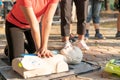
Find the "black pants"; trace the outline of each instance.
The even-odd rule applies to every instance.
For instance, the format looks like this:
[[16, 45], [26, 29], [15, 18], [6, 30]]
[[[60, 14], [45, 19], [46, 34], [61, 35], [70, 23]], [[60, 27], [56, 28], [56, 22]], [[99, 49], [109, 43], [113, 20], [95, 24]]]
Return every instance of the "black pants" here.
[[[6, 28], [5, 26], [6, 37], [8, 45], [9, 53], [8, 51], [9, 54], [8, 55], [10, 63], [11, 63], [14, 58], [21, 57], [19, 56], [23, 53], [25, 53], [25, 47], [27, 49], [28, 53], [33, 53], [37, 50], [35, 50], [35, 45], [31, 34], [31, 30], [29, 29], [23, 29], [19, 28], [13, 24], [9, 23], [11, 22], [6, 21]], [[25, 43], [25, 39], [27, 42], [28, 43]]]
[[77, 22], [77, 34], [83, 35], [85, 32], [85, 23], [84, 25], [85, 17], [85, 0], [61, 0], [60, 4], [61, 10], [61, 36], [69, 36], [70, 32], [70, 28], [72, 13], [72, 5], [74, 1], [75, 3], [76, 8]]

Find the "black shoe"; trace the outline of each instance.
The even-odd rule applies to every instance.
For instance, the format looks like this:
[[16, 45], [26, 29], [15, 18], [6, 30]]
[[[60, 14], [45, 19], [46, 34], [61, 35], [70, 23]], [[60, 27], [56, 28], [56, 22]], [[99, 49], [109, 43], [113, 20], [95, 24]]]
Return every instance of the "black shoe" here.
[[117, 32], [115, 37], [120, 39], [120, 32]]
[[103, 39], [103, 35], [99, 33], [96, 33], [95, 36], [95, 38], [99, 39]]
[[71, 33], [69, 39], [69, 40], [71, 43], [75, 42], [78, 38], [78, 37]]

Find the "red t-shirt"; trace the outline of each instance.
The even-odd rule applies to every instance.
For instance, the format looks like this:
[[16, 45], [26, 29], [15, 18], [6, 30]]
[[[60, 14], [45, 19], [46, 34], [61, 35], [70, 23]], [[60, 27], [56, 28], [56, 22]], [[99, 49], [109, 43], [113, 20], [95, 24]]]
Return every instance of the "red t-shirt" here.
[[27, 20], [26, 20], [24, 15], [22, 11], [19, 6], [21, 5], [27, 7], [32, 7], [37, 18], [40, 23], [40, 21], [42, 13], [43, 15], [46, 10], [48, 5], [50, 4], [59, 2], [59, 0], [17, 0], [16, 4], [14, 5], [12, 9], [8, 14], [6, 18], [7, 20], [8, 21], [17, 26], [21, 28], [30, 28], [30, 26], [28, 24]]

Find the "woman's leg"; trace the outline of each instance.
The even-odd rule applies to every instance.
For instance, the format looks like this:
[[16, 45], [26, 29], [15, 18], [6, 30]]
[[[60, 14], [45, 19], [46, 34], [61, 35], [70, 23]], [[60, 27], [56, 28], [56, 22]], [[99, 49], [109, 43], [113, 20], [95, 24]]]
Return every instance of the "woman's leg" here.
[[84, 48], [84, 49], [88, 50], [89, 48], [84, 41], [85, 27], [85, 0], [74, 0], [75, 2], [76, 8], [77, 20], [78, 22], [77, 23], [77, 27], [78, 41], [78, 45], [80, 45], [80, 48]]
[[72, 11], [72, 6], [73, 0], [61, 0], [60, 4], [61, 12], [61, 31], [62, 41], [65, 42], [64, 47], [64, 49], [71, 47], [71, 44], [69, 40], [70, 32], [71, 31], [70, 28], [71, 23]]
[[72, 14], [72, 0], [61, 0], [60, 4], [61, 10], [61, 36], [63, 37], [65, 42], [68, 41], [69, 41], [70, 29], [71, 20]]
[[117, 32], [115, 36], [117, 39], [120, 39], [120, 10], [118, 15], [117, 22]]
[[85, 31], [85, 0], [74, 0], [76, 8], [77, 20], [77, 34], [82, 35], [84, 35]]
[[5, 29], [7, 42], [8, 44], [9, 54], [8, 55], [10, 63], [11, 65], [12, 60], [15, 58], [20, 57], [23, 52], [24, 54], [24, 39], [23, 32], [20, 28], [16, 28], [18, 27], [6, 21], [6, 25]]
[[95, 30], [95, 38], [102, 39], [103, 39], [103, 35], [101, 34], [100, 33], [100, 14], [102, 2], [100, 1], [94, 0], [93, 9], [93, 22]]
[[86, 29], [85, 38], [86, 40], [89, 39], [89, 32], [90, 26], [90, 22], [92, 18], [92, 12], [93, 8], [92, 10], [93, 4], [93, 0], [88, 0], [88, 7], [86, 20]]
[[25, 42], [25, 48], [28, 52], [29, 53], [34, 53], [36, 51], [34, 41], [32, 37], [31, 30], [28, 30], [24, 32], [25, 34], [25, 35], [27, 42]]
[[95, 24], [99, 24], [100, 22], [100, 14], [102, 3], [102, 2], [95, 0], [94, 0], [93, 9], [93, 23]]
[[118, 10], [119, 12], [117, 20], [117, 32], [115, 36], [116, 38], [120, 39], [120, 0], [118, 0], [119, 2], [119, 3], [118, 7], [119, 5]]

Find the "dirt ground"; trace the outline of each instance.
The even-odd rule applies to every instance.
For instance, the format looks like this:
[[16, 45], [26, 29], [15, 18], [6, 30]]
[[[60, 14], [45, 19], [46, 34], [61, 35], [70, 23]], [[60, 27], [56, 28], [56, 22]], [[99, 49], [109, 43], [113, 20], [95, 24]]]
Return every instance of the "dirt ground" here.
[[[84, 60], [95, 63], [101, 66], [103, 68], [99, 71], [97, 71], [89, 73], [82, 75], [80, 75], [76, 77], [71, 77], [73, 78], [69, 77], [64, 79], [65, 80], [120, 80], [120, 77], [116, 75], [111, 74], [104, 72], [104, 69], [105, 65], [109, 60], [114, 59], [119, 59], [120, 57], [120, 40], [115, 38], [116, 30], [116, 24], [115, 22], [112, 22], [108, 23], [102, 23], [100, 29], [101, 33], [103, 34], [105, 38], [101, 40], [98, 40], [94, 38], [94, 36], [95, 32], [93, 27], [91, 24], [90, 33], [90, 39], [86, 41], [86, 42], [90, 48], [90, 50], [86, 51], [82, 50], [83, 52], [83, 56], [84, 54], [83, 60]], [[51, 30], [49, 42], [49, 48], [56, 49], [61, 49], [63, 46], [63, 42], [61, 42], [60, 31], [60, 25], [53, 25]], [[71, 28], [72, 34], [73, 32], [76, 36], [76, 24], [73, 24]], [[0, 34], [3, 34], [4, 36], [4, 28], [0, 28]], [[1, 49], [1, 53], [0, 55], [4, 57], [5, 55], [3, 53], [3, 49]], [[5, 46], [5, 43], [4, 44]]]
[[[115, 38], [116, 30], [116, 22], [109, 22], [107, 23], [101, 23], [101, 25], [100, 30], [103, 35], [104, 35], [104, 39], [100, 40], [94, 38], [94, 36], [95, 32], [93, 27], [91, 24], [90, 33], [90, 39], [86, 41], [86, 42], [90, 48], [90, 50], [86, 51], [83, 50], [83, 54], [84, 54], [83, 60], [90, 61], [90, 62], [94, 62], [102, 67], [103, 68], [99, 71], [97, 71], [90, 73], [78, 76], [77, 79], [78, 80], [120, 80], [120, 77], [112, 74], [106, 73], [104, 70], [104, 68], [107, 62], [112, 59], [119, 59], [120, 57], [120, 40]], [[60, 27], [59, 25], [57, 26], [52, 26], [55, 28], [51, 29], [56, 31], [51, 31], [51, 36], [55, 37], [56, 36], [56, 35], [60, 36]], [[60, 48], [60, 45], [58, 45], [62, 42], [59, 43], [60, 40], [61, 42], [61, 38], [57, 37], [59, 38], [56, 37], [58, 39], [54, 39], [54, 41], [59, 41], [56, 43], [54, 42], [49, 45], [56, 44], [57, 44], [56, 47]], [[76, 34], [76, 24], [72, 24], [74, 25], [71, 27], [72, 33]], [[82, 79], [83, 78], [85, 79]]]

